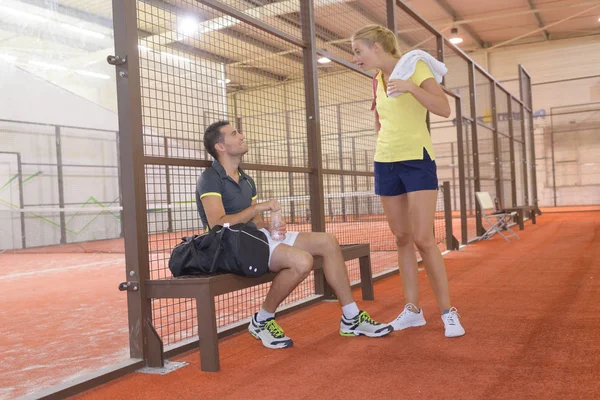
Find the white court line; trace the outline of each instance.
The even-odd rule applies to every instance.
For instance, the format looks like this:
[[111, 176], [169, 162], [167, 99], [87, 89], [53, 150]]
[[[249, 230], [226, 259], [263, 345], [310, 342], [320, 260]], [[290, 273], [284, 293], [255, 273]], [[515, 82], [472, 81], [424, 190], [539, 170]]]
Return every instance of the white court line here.
[[65, 267], [47, 269], [38, 271], [34, 271], [19, 273], [12, 274], [3, 276], [0, 276], [0, 280], [24, 277], [50, 273], [60, 272], [75, 269], [88, 268], [98, 266], [107, 266], [119, 264], [123, 263], [126, 260], [123, 258], [119, 260], [97, 262], [85, 264], [76, 265]]

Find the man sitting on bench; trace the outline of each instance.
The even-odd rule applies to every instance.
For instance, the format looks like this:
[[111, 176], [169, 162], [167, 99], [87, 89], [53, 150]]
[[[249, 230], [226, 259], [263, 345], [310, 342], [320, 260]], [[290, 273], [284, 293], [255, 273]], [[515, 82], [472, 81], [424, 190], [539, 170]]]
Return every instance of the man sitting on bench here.
[[277, 274], [261, 308], [253, 317], [248, 328], [253, 337], [260, 339], [265, 347], [278, 349], [290, 347], [294, 344], [274, 320], [274, 313], [280, 304], [311, 272], [313, 265], [313, 256], [321, 256], [326, 279], [335, 292], [342, 306], [342, 314], [339, 331], [341, 336], [357, 336], [382, 337], [393, 331], [391, 326], [375, 322], [367, 312], [359, 310], [352, 296], [348, 275], [341, 249], [335, 237], [329, 233], [311, 232], [287, 232], [284, 224], [279, 232], [285, 234], [285, 239], [281, 241], [274, 240], [264, 224], [261, 213], [267, 211], [280, 211], [280, 204], [275, 200], [257, 203], [256, 183], [239, 167], [243, 156], [248, 150], [243, 134], [239, 132], [227, 121], [219, 121], [209, 126], [204, 133], [204, 147], [214, 158], [212, 166], [204, 171], [198, 179], [196, 194], [196, 202], [200, 216], [205, 227], [252, 222], [267, 235], [270, 250], [269, 270]]

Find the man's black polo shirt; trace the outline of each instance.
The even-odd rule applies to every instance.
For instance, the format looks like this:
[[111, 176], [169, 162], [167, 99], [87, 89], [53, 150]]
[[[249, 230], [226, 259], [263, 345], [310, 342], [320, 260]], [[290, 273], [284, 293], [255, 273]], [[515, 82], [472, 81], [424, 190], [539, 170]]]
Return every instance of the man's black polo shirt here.
[[196, 203], [200, 217], [205, 228], [208, 227], [208, 222], [201, 199], [206, 196], [217, 196], [221, 197], [226, 215], [238, 213], [251, 206], [252, 201], [257, 197], [255, 181], [240, 168], [238, 169], [239, 177], [239, 183], [236, 183], [232, 178], [228, 176], [222, 165], [216, 160], [214, 160], [212, 166], [204, 171], [200, 176], [197, 183], [196, 194]]

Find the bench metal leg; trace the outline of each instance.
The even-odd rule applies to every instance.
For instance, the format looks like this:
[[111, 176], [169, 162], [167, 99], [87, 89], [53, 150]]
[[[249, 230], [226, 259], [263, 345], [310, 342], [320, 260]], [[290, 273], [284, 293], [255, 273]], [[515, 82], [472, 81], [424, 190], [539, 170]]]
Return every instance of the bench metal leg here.
[[525, 217], [524, 211], [525, 210], [522, 209], [518, 210], [519, 226], [520, 231], [521, 230], [524, 230], [524, 215]]
[[214, 299], [209, 289], [208, 284], [200, 289], [200, 292], [196, 298], [196, 302], [198, 326], [200, 357], [201, 370], [208, 372], [216, 372], [220, 370], [220, 365], [218, 343], [218, 337], [216, 321], [216, 316]]
[[146, 364], [148, 367], [159, 368], [164, 368], [164, 363], [163, 342], [150, 321], [146, 322], [147, 336], [147, 353]]
[[370, 255], [359, 258], [359, 263], [361, 280], [362, 290], [362, 300], [374, 300], [374, 294], [372, 273]]
[[320, 259], [315, 259], [315, 263], [319, 263], [313, 271], [314, 277], [315, 294], [322, 295], [324, 300], [332, 300], [336, 299], [335, 293], [332, 287], [330, 286], [325, 277], [325, 273], [323, 267], [323, 258], [318, 258]]

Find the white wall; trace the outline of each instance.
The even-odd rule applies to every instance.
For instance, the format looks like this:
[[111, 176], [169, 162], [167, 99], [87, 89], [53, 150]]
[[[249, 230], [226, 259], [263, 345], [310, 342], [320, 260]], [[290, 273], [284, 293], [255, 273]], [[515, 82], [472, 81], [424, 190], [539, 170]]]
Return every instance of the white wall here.
[[[89, 128], [116, 130], [118, 125], [117, 114], [97, 104], [93, 101], [78, 95], [46, 80], [0, 59], [0, 119], [6, 119], [51, 124], [68, 125]], [[110, 82], [115, 87], [114, 79]]]

